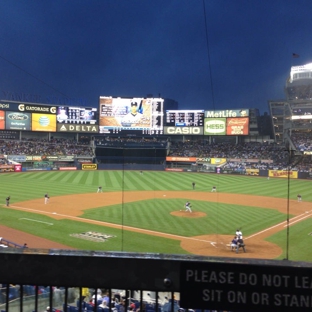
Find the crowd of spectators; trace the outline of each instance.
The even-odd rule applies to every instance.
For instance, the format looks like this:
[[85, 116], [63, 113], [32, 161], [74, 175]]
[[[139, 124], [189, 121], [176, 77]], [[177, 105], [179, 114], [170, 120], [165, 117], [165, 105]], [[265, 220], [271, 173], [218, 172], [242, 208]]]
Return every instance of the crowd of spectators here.
[[291, 139], [297, 150], [298, 150], [302, 152], [307, 151], [312, 151], [312, 132], [293, 132], [291, 136]]
[[292, 156], [284, 145], [254, 142], [248, 142], [236, 144], [230, 143], [215, 143], [209, 144], [204, 141], [188, 141], [186, 142], [172, 142], [171, 144], [169, 156], [188, 157], [215, 158], [226, 158], [227, 162], [223, 167], [236, 171], [242, 171], [246, 169], [273, 170], [287, 170], [289, 169], [308, 172], [311, 166], [311, 156], [305, 157], [302, 155], [296, 156]]
[[215, 143], [209, 144], [204, 141], [189, 141], [185, 142], [171, 142], [170, 151], [169, 156], [192, 157], [226, 158], [245, 159], [269, 159], [277, 161], [284, 161], [288, 156], [286, 151], [285, 153], [285, 146], [281, 146], [276, 144], [272, 144], [255, 142], [251, 142], [235, 144], [231, 143]]
[[34, 139], [12, 140], [0, 140], [0, 154], [7, 155], [45, 155], [49, 156], [62, 155], [70, 155], [89, 156], [93, 156], [93, 149], [88, 145], [84, 142], [78, 142], [70, 139], [56, 138], [51, 140], [41, 139]]
[[[183, 157], [216, 158], [226, 158], [227, 162], [226, 167], [231, 169], [240, 170], [247, 168], [264, 170], [273, 169], [286, 170], [290, 166], [302, 171], [309, 171], [311, 162], [311, 156], [290, 158], [290, 154], [284, 145], [255, 142], [247, 142], [235, 144], [232, 142], [213, 143], [209, 144], [206, 140], [188, 141], [168, 141], [167, 138], [145, 137], [140, 138], [134, 137], [103, 137], [95, 140], [95, 146], [92, 147], [89, 140], [76, 141], [71, 139], [59, 138], [52, 138], [51, 140], [30, 138], [21, 140], [0, 140], [0, 154], [7, 155], [45, 155], [49, 156], [66, 155], [70, 155], [94, 157], [94, 147], [126, 146], [137, 145], [148, 146], [151, 144], [160, 144], [164, 148], [168, 148], [168, 156]], [[294, 133], [291, 137], [298, 150], [303, 151], [312, 150], [312, 133]], [[0, 162], [5, 160], [3, 158]]]

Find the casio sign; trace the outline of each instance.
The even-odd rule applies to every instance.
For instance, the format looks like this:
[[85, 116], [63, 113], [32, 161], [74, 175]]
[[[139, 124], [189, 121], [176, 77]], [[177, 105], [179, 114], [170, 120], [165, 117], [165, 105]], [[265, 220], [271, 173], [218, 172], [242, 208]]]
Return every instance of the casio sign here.
[[225, 131], [225, 121], [221, 120], [209, 120], [211, 121], [206, 121], [205, 126], [207, 134], [208, 133], [221, 133]]
[[173, 134], [190, 135], [197, 135], [201, 134], [201, 130], [200, 127], [167, 127], [167, 134]]

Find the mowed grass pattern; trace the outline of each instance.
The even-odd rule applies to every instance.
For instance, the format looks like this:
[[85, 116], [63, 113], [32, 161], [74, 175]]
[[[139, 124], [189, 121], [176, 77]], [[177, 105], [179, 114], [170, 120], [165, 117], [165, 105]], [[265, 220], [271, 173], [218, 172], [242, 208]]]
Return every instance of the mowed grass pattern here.
[[[290, 179], [267, 179], [263, 177], [251, 177], [240, 175], [219, 175], [215, 174], [145, 171], [141, 175], [139, 171], [57, 171], [51, 172], [9, 173], [0, 175], [3, 204], [6, 196], [11, 195], [11, 203], [40, 198], [48, 191], [51, 197], [72, 194], [95, 193], [100, 184], [105, 192], [154, 191], [173, 191], [198, 192], [210, 192], [212, 185], [217, 186], [219, 197], [224, 193], [244, 194], [283, 198], [296, 199], [298, 192], [302, 195], [304, 201], [312, 201], [311, 181]], [[140, 201], [86, 210], [81, 217], [123, 225], [188, 237], [193, 236], [217, 233], [223, 235], [231, 235], [237, 227], [243, 227], [244, 235], [247, 236], [286, 220], [287, 216], [287, 208], [285, 204], [285, 213], [263, 208], [224, 204], [219, 202], [209, 203], [198, 200], [192, 200], [192, 205], [199, 211], [206, 213], [206, 217], [194, 219], [189, 219], [174, 217], [169, 213], [183, 207], [185, 199], [154, 199]], [[67, 220], [56, 220], [47, 216], [5, 209], [1, 209], [0, 222], [5, 225], [79, 249], [171, 253], [187, 253], [179, 247], [178, 241], [141, 234], [124, 230], [120, 230], [98, 225], [92, 225], [77, 221]], [[312, 261], [312, 254], [309, 249], [312, 238], [308, 233], [312, 231], [310, 218], [291, 227], [289, 246], [289, 260]], [[71, 237], [71, 233], [79, 233], [92, 230], [116, 236], [104, 243], [96, 243]], [[274, 235], [267, 239], [286, 249], [286, 230]], [[24, 219], [34, 219], [47, 223], [33, 223]], [[192, 191], [192, 182], [196, 182], [196, 189]], [[46, 225], [53, 222], [53, 226]]]

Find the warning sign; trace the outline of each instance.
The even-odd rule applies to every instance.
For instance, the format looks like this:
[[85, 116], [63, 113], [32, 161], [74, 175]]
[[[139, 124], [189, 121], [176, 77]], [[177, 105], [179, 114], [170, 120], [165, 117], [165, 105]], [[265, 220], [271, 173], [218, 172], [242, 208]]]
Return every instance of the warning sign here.
[[285, 312], [296, 311], [311, 311], [312, 307], [312, 268], [302, 267], [266, 266], [220, 263], [204, 262], [206, 263], [188, 263], [186, 262], [181, 264], [180, 280], [181, 284], [181, 307], [189, 309], [210, 309], [236, 311], [281, 311]]

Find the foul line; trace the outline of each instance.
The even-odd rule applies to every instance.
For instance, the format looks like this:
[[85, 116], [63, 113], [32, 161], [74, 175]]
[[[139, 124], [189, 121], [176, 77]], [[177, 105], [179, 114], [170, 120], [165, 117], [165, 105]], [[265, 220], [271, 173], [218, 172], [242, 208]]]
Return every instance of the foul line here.
[[[103, 221], [87, 219], [82, 218], [68, 215], [61, 214], [53, 212], [49, 212], [22, 207], [16, 206], [10, 206], [10, 207], [19, 209], [21, 210], [30, 211], [42, 214], [51, 215], [56, 215], [64, 218], [71, 219], [81, 222], [93, 224], [105, 225], [113, 228], [131, 230], [136, 232], [160, 236], [178, 240], [188, 240], [209, 243], [216, 248], [216, 242], [200, 239], [165, 233], [144, 229], [110, 223]], [[281, 226], [285, 227], [291, 225], [304, 219], [308, 217], [312, 216], [312, 209], [310, 212], [306, 212], [302, 214], [296, 216], [289, 220], [291, 221], [287, 225], [287, 220], [261, 231], [247, 237], [244, 239], [246, 240], [271, 230], [277, 227]], [[37, 221], [38, 222], [46, 223], [48, 222]], [[29, 220], [35, 221], [37, 220], [28, 219]]]
[[[245, 238], [245, 240], [249, 240], [248, 239], [266, 232], [270, 230], [283, 225], [283, 227], [288, 227], [286, 226], [291, 225], [304, 219], [308, 217], [312, 216], [312, 211], [310, 211], [307, 215], [307, 212], [303, 214], [298, 215], [289, 220], [290, 221], [288, 225], [286, 220], [278, 224], [261, 231]], [[296, 220], [297, 219], [299, 220]]]
[[84, 218], [67, 215], [57, 213], [53, 212], [47, 212], [45, 211], [22, 207], [16, 206], [9, 206], [12, 208], [16, 208], [21, 210], [30, 211], [42, 214], [52, 215], [56, 215], [64, 218], [76, 220], [80, 222], [89, 223], [93, 223], [101, 225], [105, 225], [109, 227], [113, 227], [113, 228], [130, 230], [138, 232], [147, 234], [149, 233], [155, 235], [169, 238], [179, 240], [188, 240], [211, 243], [212, 245], [216, 242], [188, 237], [186, 237], [172, 234], [159, 232], [156, 231], [139, 228], [137, 228], [129, 226], [120, 225], [97, 220], [85, 219]]
[[42, 223], [50, 225], [53, 225], [53, 223], [46, 222], [33, 219], [25, 218], [19, 218], [19, 220], [25, 220], [35, 222]]

